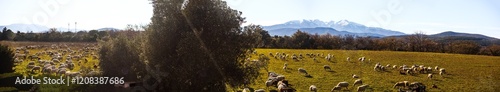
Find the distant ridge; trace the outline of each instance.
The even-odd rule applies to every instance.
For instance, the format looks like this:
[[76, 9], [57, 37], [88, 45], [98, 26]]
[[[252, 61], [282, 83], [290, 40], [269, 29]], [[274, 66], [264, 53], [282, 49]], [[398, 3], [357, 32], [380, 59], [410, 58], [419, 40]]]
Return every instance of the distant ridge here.
[[[326, 22], [318, 20], [294, 20], [279, 24], [268, 26], [263, 26], [264, 29], [270, 32], [271, 35], [290, 35], [290, 31], [294, 32], [298, 29], [301, 29], [308, 33], [312, 34], [319, 33], [317, 34], [322, 34], [329, 33], [333, 35], [342, 35], [349, 34], [359, 36], [371, 36], [382, 37], [386, 36], [405, 35], [404, 33], [396, 31], [381, 28], [373, 27], [368, 27], [358, 23], [353, 22], [346, 20], [336, 21], [332, 21]], [[327, 29], [330, 28], [332, 29]]]

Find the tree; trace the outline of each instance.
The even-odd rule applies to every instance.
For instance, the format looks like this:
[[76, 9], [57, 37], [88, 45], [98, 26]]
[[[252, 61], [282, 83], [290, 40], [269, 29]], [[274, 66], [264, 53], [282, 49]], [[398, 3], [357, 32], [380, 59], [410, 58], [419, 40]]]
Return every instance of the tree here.
[[310, 37], [308, 33], [300, 31], [301, 30], [297, 30], [292, 36], [292, 42], [296, 44], [293, 44], [292, 48], [309, 48], [311, 45], [310, 40], [309, 36]]
[[252, 24], [247, 26], [246, 26], [242, 29], [246, 32], [254, 32], [252, 33], [246, 33], [248, 34], [252, 34], [251, 38], [252, 36], [253, 38], [251, 39], [255, 39], [257, 44], [256, 43], [255, 47], [268, 47], [271, 42], [271, 40], [272, 40], [270, 35], [269, 35], [268, 31], [264, 30], [260, 25], [256, 25]]
[[500, 56], [500, 45], [493, 45], [489, 46], [485, 48], [485, 52], [489, 55], [496, 56]]
[[14, 52], [7, 46], [1, 45], [0, 43], [0, 74], [5, 73], [13, 72], [14, 70], [13, 71], [14, 63]]
[[252, 44], [255, 44], [250, 34], [244, 34], [254, 32], [243, 32], [240, 26], [245, 20], [241, 16], [241, 12], [229, 8], [224, 1], [218, 0], [202, 0], [196, 1], [172, 0], [153, 0], [153, 16], [151, 20], [150, 28], [145, 31], [145, 39], [143, 45], [143, 53], [140, 57], [145, 60], [147, 75], [157, 80], [158, 86], [151, 90], [156, 90], [181, 92], [185, 91], [202, 92], [221, 92], [226, 91], [226, 84], [235, 87], [241, 86], [248, 79], [256, 79], [259, 73], [255, 74], [254, 68], [243, 66], [248, 53], [252, 51]]
[[481, 47], [478, 43], [472, 41], [460, 40], [462, 41], [457, 41], [453, 42], [450, 46], [452, 48], [452, 52], [454, 53], [467, 54], [476, 54], [480, 51]]
[[13, 40], [15, 38], [16, 34], [10, 29], [8, 29], [4, 28], [2, 31], [1, 40]]

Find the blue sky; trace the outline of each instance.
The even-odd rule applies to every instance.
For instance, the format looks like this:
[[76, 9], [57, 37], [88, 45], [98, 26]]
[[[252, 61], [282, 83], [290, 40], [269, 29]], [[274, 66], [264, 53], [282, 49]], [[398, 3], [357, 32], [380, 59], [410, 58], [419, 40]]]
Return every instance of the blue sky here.
[[[445, 31], [451, 31], [482, 34], [493, 37], [500, 38], [500, 0], [225, 0], [233, 8], [242, 11], [244, 17], [247, 17], [248, 24], [253, 23], [253, 24], [268, 25], [283, 23], [291, 20], [314, 19], [318, 19], [324, 21], [330, 21], [347, 20], [370, 26], [377, 27], [399, 31], [406, 33], [413, 33], [419, 31], [429, 34], [433, 34]], [[152, 15], [152, 7], [147, 0], [0, 0], [0, 25], [7, 25], [17, 23], [24, 23], [44, 25], [50, 27], [67, 27], [70, 22], [72, 27], [76, 21], [79, 29], [94, 29], [106, 27], [123, 28], [128, 24], [148, 24]], [[50, 7], [44, 10], [48, 6]]]

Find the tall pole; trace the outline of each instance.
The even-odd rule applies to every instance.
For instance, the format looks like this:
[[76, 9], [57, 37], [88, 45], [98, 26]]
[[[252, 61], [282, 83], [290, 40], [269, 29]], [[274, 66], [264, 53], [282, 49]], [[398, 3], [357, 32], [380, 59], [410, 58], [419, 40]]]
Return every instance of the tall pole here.
[[68, 28], [68, 32], [70, 32], [70, 23], [68, 23], [68, 27], [66, 28]]
[[75, 22], [75, 32], [77, 32], [77, 22]]

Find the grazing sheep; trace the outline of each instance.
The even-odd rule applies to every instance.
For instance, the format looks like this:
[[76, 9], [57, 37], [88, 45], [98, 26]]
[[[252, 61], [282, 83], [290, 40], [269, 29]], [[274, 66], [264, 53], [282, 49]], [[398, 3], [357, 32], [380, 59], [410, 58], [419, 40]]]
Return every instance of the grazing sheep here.
[[393, 65], [392, 69], [393, 67], [393, 69], [397, 69], [397, 65]]
[[330, 92], [334, 92], [336, 90], [340, 91], [341, 89], [341, 87], [340, 86], [336, 86], [330, 90], [332, 91]]
[[265, 90], [263, 89], [259, 89], [257, 90], [253, 91], [255, 92], [265, 92]]
[[268, 80], [265, 82], [266, 86], [267, 87], [272, 86], [273, 82], [272, 80]]
[[34, 71], [40, 71], [41, 69], [41, 67], [39, 66], [35, 66], [31, 69], [32, 73]]
[[410, 87], [408, 88], [412, 90], [412, 92], [425, 92], [426, 87], [423, 83], [417, 82], [414, 82], [410, 83], [408, 87]]
[[284, 91], [288, 89], [288, 86], [284, 83], [281, 81], [279, 81], [277, 85], [278, 85], [278, 91], [281, 92], [286, 92]]
[[60, 74], [58, 75], [66, 74], [66, 69], [61, 69], [55, 74], [57, 75]]
[[350, 57], [347, 57], [347, 61], [350, 61]]
[[305, 73], [303, 74], [308, 75], [307, 71], [305, 69], [301, 68], [299, 68], [298, 71], [300, 73]]
[[249, 88], [245, 88], [241, 91], [244, 92], [250, 92], [250, 89]]
[[403, 88], [408, 86], [408, 84], [409, 86], [408, 81], [402, 81], [404, 82], [400, 82], [394, 83], [396, 84], [392, 87], [394, 88], [399, 87], [403, 87]]
[[359, 84], [360, 85], [362, 85], [363, 84], [361, 79], [357, 79], [356, 81], [355, 79], [353, 86], [355, 86]]
[[442, 69], [439, 69], [440, 73], [445, 74], [446, 72], [444, 68], [440, 68]]
[[348, 88], [349, 83], [347, 82], [340, 82], [336, 85], [339, 87], [345, 87], [347, 90]]
[[427, 78], [428, 77], [430, 79], [432, 79], [433, 75], [434, 74], [428, 74]]
[[35, 65], [35, 62], [33, 61], [31, 61], [27, 64], [30, 65]]
[[352, 74], [352, 77], [355, 78], [359, 78], [359, 76], [354, 74]]
[[316, 92], [317, 91], [317, 87], [315, 85], [311, 85], [309, 88], [310, 91], [312, 92]]
[[80, 73], [78, 72], [69, 72], [69, 71], [64, 74], [71, 77], [75, 77], [80, 75]]
[[435, 66], [435, 70], [438, 71], [439, 69], [439, 67], [437, 66]]
[[357, 91], [358, 92], [363, 92], [370, 86], [366, 85], [360, 85], [362, 86], [358, 86]]
[[357, 59], [360, 61], [363, 62], [365, 59], [365, 57], [361, 57]]
[[329, 65], [325, 65], [322, 67], [326, 70], [331, 71], [331, 69]]

